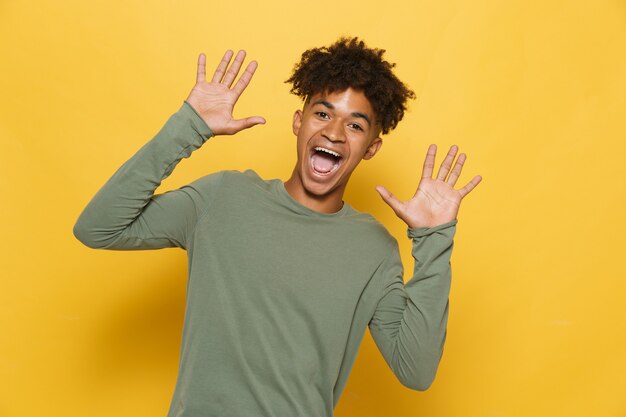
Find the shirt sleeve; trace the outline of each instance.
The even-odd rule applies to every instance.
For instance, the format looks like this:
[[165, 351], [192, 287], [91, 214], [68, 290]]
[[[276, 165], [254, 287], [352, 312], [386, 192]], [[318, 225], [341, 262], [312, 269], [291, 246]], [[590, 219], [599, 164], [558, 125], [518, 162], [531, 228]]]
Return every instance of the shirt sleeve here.
[[180, 109], [172, 115], [153, 139], [148, 142], [130, 159], [121, 166], [95, 195], [82, 212], [74, 226], [73, 232], [77, 239], [89, 247], [96, 248], [122, 250], [156, 249], [168, 247], [186, 247], [196, 223], [208, 204], [206, 195], [201, 188], [208, 183], [219, 181], [219, 175], [213, 174], [175, 190], [156, 195], [153, 194], [163, 180], [169, 176], [181, 159], [189, 156], [214, 134], [189, 103], [184, 102]]
[[412, 240], [412, 255], [414, 259], [414, 276], [404, 285], [402, 267], [396, 243], [391, 255], [385, 262], [383, 269], [389, 278], [369, 324], [370, 331], [376, 344], [388, 365], [402, 384], [412, 389], [424, 391], [432, 384], [441, 358], [446, 337], [446, 332], [451, 275], [450, 259], [457, 219], [431, 228], [420, 228], [408, 229], [408, 235]]

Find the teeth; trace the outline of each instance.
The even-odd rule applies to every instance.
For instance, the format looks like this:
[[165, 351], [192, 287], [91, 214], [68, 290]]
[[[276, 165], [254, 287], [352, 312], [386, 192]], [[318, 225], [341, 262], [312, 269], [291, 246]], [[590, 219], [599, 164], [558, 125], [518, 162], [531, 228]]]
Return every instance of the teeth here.
[[325, 152], [338, 158], [340, 157], [340, 154], [331, 150], [321, 147], [320, 147], [313, 148], [317, 151], [320, 151]]

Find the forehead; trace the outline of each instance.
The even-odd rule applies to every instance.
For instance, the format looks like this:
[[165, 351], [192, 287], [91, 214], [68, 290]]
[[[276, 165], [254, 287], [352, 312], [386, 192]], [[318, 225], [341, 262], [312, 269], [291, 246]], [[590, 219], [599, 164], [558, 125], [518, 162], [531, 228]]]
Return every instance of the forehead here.
[[331, 93], [327, 92], [320, 92], [313, 95], [308, 98], [305, 107], [315, 106], [319, 105], [327, 107], [330, 105], [332, 109], [349, 114], [354, 113], [362, 113], [368, 115], [372, 120], [375, 119], [375, 114], [372, 106], [370, 102], [362, 91], [349, 88], [342, 91], [336, 91]]

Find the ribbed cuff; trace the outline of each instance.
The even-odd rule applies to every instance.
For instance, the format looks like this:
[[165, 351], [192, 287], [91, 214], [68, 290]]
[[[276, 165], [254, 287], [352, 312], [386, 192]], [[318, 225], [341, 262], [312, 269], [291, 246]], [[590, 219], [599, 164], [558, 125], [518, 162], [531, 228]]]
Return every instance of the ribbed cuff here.
[[432, 227], [408, 228], [407, 233], [408, 238], [416, 238], [424, 236], [429, 235], [439, 230], [448, 228], [453, 227], [457, 224], [457, 219], [453, 219], [452, 221]]
[[204, 141], [215, 135], [210, 128], [193, 107], [185, 100], [179, 111], [181, 113], [190, 119], [195, 131], [202, 136]]

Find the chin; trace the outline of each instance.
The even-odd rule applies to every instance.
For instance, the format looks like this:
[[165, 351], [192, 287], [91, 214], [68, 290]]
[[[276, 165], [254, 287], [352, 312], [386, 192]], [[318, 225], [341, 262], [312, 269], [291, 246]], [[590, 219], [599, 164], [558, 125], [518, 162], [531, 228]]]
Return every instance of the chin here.
[[342, 189], [345, 189], [345, 186], [342, 187], [342, 183], [333, 181], [325, 183], [321, 183], [312, 178], [305, 178], [303, 182], [303, 187], [307, 194], [320, 198], [325, 197], [330, 197], [336, 194], [343, 194]]
[[324, 184], [317, 184], [313, 182], [308, 184], [305, 183], [303, 189], [304, 187], [305, 192], [311, 196], [319, 197], [330, 196], [336, 189], [335, 187]]

